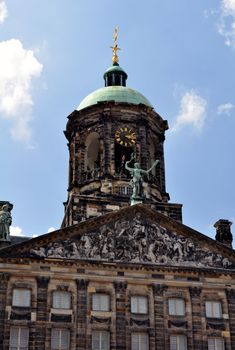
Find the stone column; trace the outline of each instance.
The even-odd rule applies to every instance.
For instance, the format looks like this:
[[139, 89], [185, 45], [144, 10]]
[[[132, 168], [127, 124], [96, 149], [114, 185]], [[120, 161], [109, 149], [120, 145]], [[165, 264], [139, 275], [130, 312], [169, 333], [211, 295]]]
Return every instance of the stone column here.
[[46, 324], [48, 320], [47, 306], [48, 294], [48, 284], [50, 279], [51, 278], [42, 276], [38, 276], [37, 279], [37, 321], [35, 333], [35, 350], [42, 350], [46, 348], [45, 346], [46, 340], [46, 331], [47, 329]]
[[4, 349], [4, 337], [5, 339], [4, 332], [4, 327], [6, 315], [5, 316], [6, 302], [7, 292], [9, 277], [10, 279], [10, 274], [6, 273], [1, 273], [0, 276], [0, 349]]
[[231, 349], [235, 349], [235, 289], [227, 289], [226, 292], [227, 296], [227, 300], [229, 317], [230, 339], [231, 339]]
[[164, 292], [168, 287], [165, 285], [156, 284], [158, 285], [153, 285], [154, 303], [154, 307], [155, 327], [155, 346], [156, 350], [164, 350], [165, 348], [165, 342], [164, 321], [164, 298], [163, 296]]
[[192, 323], [193, 343], [193, 349], [196, 350], [202, 350], [203, 348], [203, 342], [202, 335], [203, 329], [202, 331], [201, 311], [201, 297], [200, 299], [201, 292], [201, 288], [199, 287], [190, 287], [189, 290], [191, 297], [192, 318]]
[[76, 279], [77, 287], [77, 330], [76, 349], [79, 350], [84, 350], [86, 349], [87, 341], [87, 292], [88, 281], [84, 279]]
[[113, 283], [115, 288], [116, 294], [116, 349], [119, 350], [126, 350], [126, 299], [126, 295], [127, 283], [125, 282], [119, 282], [117, 281]]

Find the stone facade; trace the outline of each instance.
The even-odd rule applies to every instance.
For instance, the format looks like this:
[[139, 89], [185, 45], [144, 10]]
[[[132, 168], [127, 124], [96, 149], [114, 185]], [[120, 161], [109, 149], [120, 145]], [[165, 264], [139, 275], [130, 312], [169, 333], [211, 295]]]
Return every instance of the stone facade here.
[[[171, 349], [170, 340], [172, 336], [185, 336], [188, 350], [208, 349], [208, 339], [223, 339], [226, 350], [232, 350], [234, 345], [235, 323], [234, 315], [235, 275], [235, 256], [232, 249], [203, 235], [144, 205], [139, 205], [119, 210], [74, 226], [62, 229], [17, 245], [2, 249], [0, 253], [1, 282], [0, 287], [0, 317], [1, 349], [9, 350], [10, 329], [15, 326], [29, 329], [28, 350], [51, 349], [51, 340], [53, 329], [69, 331], [70, 350], [92, 349], [92, 333], [101, 332], [109, 335], [110, 349], [131, 349], [133, 334], [147, 335], [149, 349]], [[26, 307], [13, 305], [13, 289], [30, 290], [30, 305]], [[69, 293], [71, 302], [69, 308], [56, 308], [53, 303], [53, 294], [56, 291]], [[94, 310], [92, 299], [94, 294], [106, 295], [109, 299], [109, 306], [107, 310]], [[110, 255], [105, 237], [111, 239], [115, 236], [119, 245], [122, 237], [123, 254]], [[132, 309], [131, 299], [136, 296], [146, 298], [147, 302], [146, 312], [140, 313]], [[169, 300], [183, 300], [185, 310], [182, 315], [170, 314]], [[206, 305], [207, 301], [221, 304], [221, 315], [214, 317], [207, 316]], [[146, 253], [154, 240], [157, 249], [151, 249], [151, 255], [146, 259]], [[158, 257], [162, 248], [168, 260], [162, 261]], [[87, 237], [94, 237], [95, 241], [88, 243]], [[112, 252], [119, 252], [118, 247], [112, 247]], [[132, 239], [137, 242], [135, 247]], [[133, 245], [131, 249], [129, 242]]]

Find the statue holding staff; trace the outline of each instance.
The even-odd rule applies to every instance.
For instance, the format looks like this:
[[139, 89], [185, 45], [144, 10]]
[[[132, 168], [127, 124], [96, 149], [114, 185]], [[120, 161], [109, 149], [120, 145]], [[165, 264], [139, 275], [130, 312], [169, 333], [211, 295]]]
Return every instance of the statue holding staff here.
[[9, 229], [12, 222], [12, 218], [9, 210], [9, 206], [8, 204], [4, 204], [0, 210], [0, 240], [4, 240], [8, 241], [9, 240], [10, 230], [11, 229]]
[[148, 175], [151, 171], [159, 162], [159, 160], [156, 160], [151, 167], [147, 170], [142, 169], [141, 170], [140, 165], [138, 162], [134, 163], [134, 167], [133, 168], [129, 167], [129, 165], [135, 158], [135, 154], [133, 153], [132, 152], [131, 159], [125, 163], [125, 169], [129, 171], [131, 173], [132, 179], [130, 183], [133, 189], [133, 193], [131, 198], [132, 200], [139, 199], [143, 199], [143, 191], [142, 187], [143, 181], [143, 175]]

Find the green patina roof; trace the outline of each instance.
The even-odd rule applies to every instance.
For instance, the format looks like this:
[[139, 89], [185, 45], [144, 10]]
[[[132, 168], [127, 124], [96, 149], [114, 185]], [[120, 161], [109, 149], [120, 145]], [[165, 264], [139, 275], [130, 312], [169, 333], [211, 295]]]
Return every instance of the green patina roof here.
[[139, 104], [143, 104], [147, 106], [152, 107], [151, 103], [140, 93], [130, 88], [121, 86], [108, 86], [94, 91], [83, 99], [77, 108], [77, 110], [80, 110], [89, 106], [97, 104], [98, 102], [107, 101], [113, 101], [126, 103]]
[[104, 77], [107, 75], [105, 74], [112, 73], [118, 72], [123, 73], [127, 76], [127, 73], [122, 69], [124, 68], [122, 68], [118, 65], [113, 65], [107, 69], [104, 74]]

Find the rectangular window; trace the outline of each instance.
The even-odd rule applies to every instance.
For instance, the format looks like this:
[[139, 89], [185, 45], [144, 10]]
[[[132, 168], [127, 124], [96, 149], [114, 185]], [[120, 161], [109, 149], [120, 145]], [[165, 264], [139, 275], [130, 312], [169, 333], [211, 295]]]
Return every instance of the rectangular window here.
[[183, 299], [177, 298], [170, 298], [168, 301], [169, 315], [173, 315], [184, 316], [185, 314], [185, 303]]
[[109, 332], [101, 331], [93, 331], [92, 334], [92, 350], [109, 350], [110, 348], [110, 336]]
[[70, 331], [66, 329], [60, 329], [52, 328], [51, 333], [51, 350], [67, 350], [69, 349], [70, 337]]
[[147, 297], [141, 296], [134, 296], [132, 297], [131, 298], [131, 311], [132, 313], [147, 314], [148, 312], [148, 301]]
[[31, 305], [31, 291], [27, 289], [13, 289], [13, 293], [12, 306], [23, 307], [30, 307]]
[[28, 350], [29, 334], [29, 330], [28, 328], [18, 327], [11, 327], [10, 329], [10, 333], [9, 350]]
[[54, 291], [53, 294], [53, 308], [58, 309], [70, 309], [71, 307], [71, 294], [70, 292], [62, 291]]
[[127, 196], [131, 196], [133, 191], [131, 187], [129, 186], [118, 186], [117, 189], [118, 194], [120, 195]]
[[110, 299], [109, 295], [106, 294], [96, 293], [92, 295], [92, 310], [95, 311], [109, 311], [110, 309]]
[[148, 350], [149, 348], [149, 339], [148, 334], [144, 333], [132, 333], [131, 338], [131, 350]]
[[211, 318], [222, 318], [222, 307], [221, 302], [217, 301], [206, 301], [206, 317]]
[[170, 350], [187, 350], [187, 340], [186, 336], [182, 335], [173, 335], [171, 336], [170, 337]]
[[224, 340], [223, 338], [215, 337], [211, 337], [209, 338], [208, 339], [208, 350], [223, 350], [225, 349], [224, 344]]

